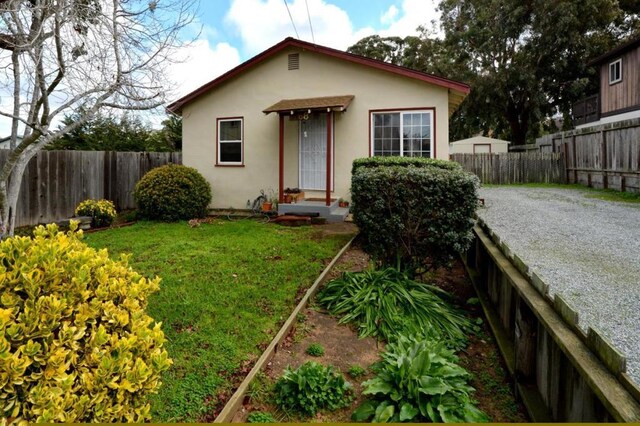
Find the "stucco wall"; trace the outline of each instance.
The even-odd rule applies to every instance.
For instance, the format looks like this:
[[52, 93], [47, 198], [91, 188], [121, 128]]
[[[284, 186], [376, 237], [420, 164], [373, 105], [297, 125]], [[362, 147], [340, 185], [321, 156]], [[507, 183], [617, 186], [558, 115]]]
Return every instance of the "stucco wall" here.
[[[261, 189], [278, 191], [278, 116], [274, 113], [266, 115], [261, 111], [282, 99], [343, 95], [355, 95], [354, 100], [345, 113], [335, 112], [335, 183], [333, 196], [349, 198], [351, 162], [356, 158], [369, 156], [369, 111], [373, 109], [416, 108], [435, 108], [435, 150], [437, 158], [447, 159], [449, 154], [448, 137], [448, 90], [444, 88], [311, 52], [292, 48], [279, 53], [194, 100], [183, 108], [183, 163], [198, 169], [211, 183], [213, 191], [212, 208], [245, 208], [247, 200], [255, 198]], [[244, 117], [244, 167], [216, 167], [216, 118]], [[298, 121], [285, 120], [285, 187], [298, 187]], [[300, 53], [300, 69], [288, 71], [288, 53]]]

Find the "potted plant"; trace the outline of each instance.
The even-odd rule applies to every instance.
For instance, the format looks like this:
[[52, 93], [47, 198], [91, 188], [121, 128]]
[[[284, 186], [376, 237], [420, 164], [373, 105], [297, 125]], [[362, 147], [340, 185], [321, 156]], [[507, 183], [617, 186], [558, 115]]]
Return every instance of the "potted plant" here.
[[291, 203], [296, 203], [304, 199], [305, 193], [298, 188], [287, 188], [284, 190], [285, 196], [290, 194], [291, 198]]
[[339, 207], [344, 208], [350, 207], [349, 206], [349, 202], [345, 200], [342, 198], [340, 198], [338, 202], [339, 203]]

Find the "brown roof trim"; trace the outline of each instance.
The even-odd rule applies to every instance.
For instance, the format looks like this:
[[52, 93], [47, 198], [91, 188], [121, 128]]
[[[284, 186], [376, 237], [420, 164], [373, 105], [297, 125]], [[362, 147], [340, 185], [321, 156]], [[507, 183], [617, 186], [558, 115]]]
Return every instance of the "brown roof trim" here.
[[172, 103], [167, 106], [167, 110], [174, 113], [180, 113], [183, 107], [201, 95], [283, 50], [290, 47], [295, 47], [360, 64], [418, 80], [468, 94], [470, 90], [469, 85], [463, 83], [396, 65], [327, 47], [289, 37], [279, 43], [262, 52], [215, 79]]
[[343, 95], [341, 96], [336, 96], [320, 97], [301, 99], [284, 99], [269, 107], [262, 111], [263, 113], [268, 114], [272, 112], [288, 112], [305, 111], [309, 110], [313, 111], [322, 110], [332, 110], [345, 111], [354, 98], [354, 95]]
[[619, 56], [623, 54], [627, 51], [632, 49], [640, 45], [640, 37], [638, 37], [620, 45], [613, 49], [599, 56], [587, 63], [588, 66], [598, 65], [604, 62], [613, 57]]

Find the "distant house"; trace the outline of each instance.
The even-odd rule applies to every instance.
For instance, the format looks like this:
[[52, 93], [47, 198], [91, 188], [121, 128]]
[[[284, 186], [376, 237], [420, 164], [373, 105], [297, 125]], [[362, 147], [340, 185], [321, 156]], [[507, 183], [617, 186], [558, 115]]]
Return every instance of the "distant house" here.
[[[211, 208], [245, 208], [248, 200], [256, 197], [261, 189], [276, 192], [281, 212], [300, 210], [309, 212], [320, 206], [329, 207], [322, 214], [331, 213], [339, 198], [349, 198], [352, 161], [358, 157], [399, 155], [449, 159], [448, 141], [449, 117], [469, 92], [469, 85], [292, 38], [288, 38], [168, 106], [169, 110], [183, 117], [183, 163], [199, 170], [211, 184], [214, 195]], [[306, 198], [300, 207], [285, 204], [284, 191], [286, 187], [303, 189]]]
[[489, 153], [504, 153], [508, 152], [508, 146], [510, 142], [503, 140], [481, 136], [477, 136], [470, 138], [456, 141], [449, 144], [449, 154], [468, 153], [472, 154]]
[[632, 119], [640, 117], [640, 37], [626, 43], [610, 51], [591, 61], [589, 65], [599, 67], [599, 93], [588, 97], [573, 105], [573, 115], [574, 125], [578, 128]]
[[[0, 149], [10, 149], [11, 136], [6, 136], [8, 137], [0, 138]], [[21, 136], [17, 138], [17, 143], [19, 144], [22, 140]]]

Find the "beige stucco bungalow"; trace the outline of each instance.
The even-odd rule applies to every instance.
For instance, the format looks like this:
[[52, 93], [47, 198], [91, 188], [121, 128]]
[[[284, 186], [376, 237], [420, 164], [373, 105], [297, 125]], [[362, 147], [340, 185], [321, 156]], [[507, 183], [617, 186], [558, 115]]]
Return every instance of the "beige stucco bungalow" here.
[[212, 208], [246, 208], [247, 200], [255, 198], [263, 190], [275, 193], [283, 209], [285, 187], [304, 189], [306, 197], [329, 207], [339, 198], [349, 198], [351, 163], [356, 158], [378, 155], [420, 156], [447, 159], [449, 154], [449, 117], [469, 92], [469, 85], [291, 38], [288, 38], [171, 104], [167, 109], [183, 116], [183, 163], [199, 170], [211, 184], [213, 192]]

